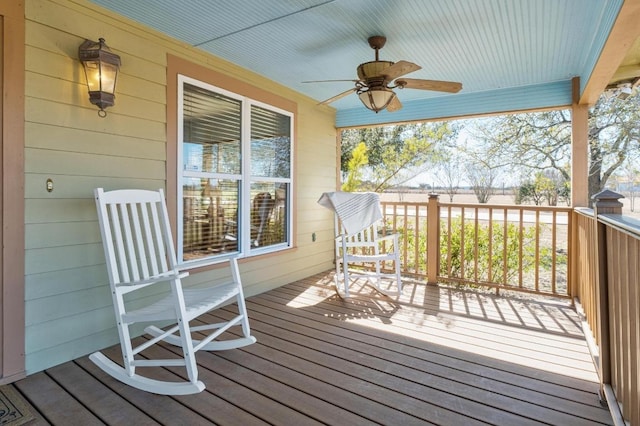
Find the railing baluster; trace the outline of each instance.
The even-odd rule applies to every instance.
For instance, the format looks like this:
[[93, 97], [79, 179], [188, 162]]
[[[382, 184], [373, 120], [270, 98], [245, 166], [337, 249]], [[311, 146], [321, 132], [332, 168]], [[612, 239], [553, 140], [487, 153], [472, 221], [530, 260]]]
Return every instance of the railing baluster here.
[[536, 216], [535, 214], [536, 219], [535, 224], [535, 255], [534, 270], [535, 278], [534, 282], [535, 286], [535, 291], [538, 292], [539, 290], [539, 285], [540, 275], [539, 271], [540, 261], [540, 211], [536, 209]]
[[507, 284], [508, 264], [508, 255], [507, 251], [508, 241], [508, 211], [506, 207], [503, 210], [503, 275], [501, 284], [505, 285]]
[[447, 276], [451, 277], [452, 259], [451, 252], [452, 218], [452, 207], [450, 206], [448, 207], [447, 224], [447, 249], [448, 247], [447, 254]]
[[557, 233], [557, 222], [556, 211], [552, 211], [552, 225], [551, 230], [552, 234], [551, 253], [551, 281], [552, 293], [555, 294], [557, 293], [556, 282], [556, 269]]
[[519, 235], [519, 241], [518, 248], [519, 252], [518, 271], [518, 287], [523, 289], [523, 272], [524, 264], [523, 266], [524, 240], [524, 210], [521, 209], [519, 212], [519, 225], [518, 229]]
[[478, 263], [479, 265], [478, 256], [478, 234], [479, 222], [478, 224], [479, 216], [479, 208], [476, 207], [474, 211], [475, 212], [474, 225], [474, 281], [478, 283]]
[[415, 220], [416, 224], [415, 228], [416, 238], [413, 240], [415, 241], [414, 248], [415, 270], [415, 274], [419, 274], [420, 270], [420, 261], [419, 248], [420, 246], [418, 238], [420, 234], [420, 216], [419, 212], [420, 210], [417, 204], [415, 207]]
[[488, 229], [488, 256], [487, 263], [488, 261], [487, 281], [492, 283], [493, 279], [493, 274], [492, 270], [493, 262], [493, 208], [489, 208]]
[[405, 264], [405, 270], [407, 269], [408, 259], [408, 247], [409, 233], [411, 228], [408, 222], [408, 206], [406, 203], [403, 208], [403, 217], [404, 221], [403, 225], [405, 230], [405, 236], [403, 239], [403, 247], [402, 251]]

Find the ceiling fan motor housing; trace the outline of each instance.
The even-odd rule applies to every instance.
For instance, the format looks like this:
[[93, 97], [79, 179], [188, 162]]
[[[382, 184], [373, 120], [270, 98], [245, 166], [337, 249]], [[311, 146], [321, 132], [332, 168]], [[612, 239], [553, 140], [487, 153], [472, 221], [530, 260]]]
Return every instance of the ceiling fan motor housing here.
[[367, 80], [376, 77], [378, 78], [383, 75], [383, 71], [395, 63], [391, 61], [372, 61], [360, 64], [357, 69], [357, 73], [360, 80]]

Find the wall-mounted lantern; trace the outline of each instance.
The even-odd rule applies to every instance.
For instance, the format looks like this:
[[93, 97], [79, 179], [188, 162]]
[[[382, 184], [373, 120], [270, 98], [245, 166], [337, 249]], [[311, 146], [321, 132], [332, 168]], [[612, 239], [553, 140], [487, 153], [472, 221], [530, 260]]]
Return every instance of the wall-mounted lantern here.
[[114, 105], [115, 97], [115, 91], [118, 73], [121, 62], [119, 56], [111, 52], [105, 43], [104, 39], [100, 38], [98, 42], [87, 40], [79, 47], [78, 56], [84, 67], [88, 88], [91, 103], [97, 106], [101, 109], [98, 113], [101, 118], [106, 116], [105, 108]]

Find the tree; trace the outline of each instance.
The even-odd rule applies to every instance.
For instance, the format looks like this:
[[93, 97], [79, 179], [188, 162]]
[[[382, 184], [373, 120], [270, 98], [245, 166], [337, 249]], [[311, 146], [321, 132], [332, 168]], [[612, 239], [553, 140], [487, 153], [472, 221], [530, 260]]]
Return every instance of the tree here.
[[559, 200], [566, 199], [567, 195], [568, 182], [556, 170], [548, 170], [543, 172], [541, 171], [537, 172], [533, 181], [526, 181], [518, 188], [518, 202], [532, 201], [536, 205], [541, 205], [544, 200], [550, 206], [557, 206]]
[[538, 192], [535, 183], [530, 181], [526, 181], [519, 186], [517, 194], [516, 204], [519, 204], [531, 201], [536, 205], [540, 205], [542, 201], [542, 194]]
[[453, 202], [454, 197], [459, 191], [462, 178], [462, 174], [460, 173], [461, 167], [459, 159], [453, 155], [449, 154], [444, 157], [437, 168], [437, 172], [435, 175], [435, 179], [442, 188], [444, 188], [445, 192], [449, 197], [449, 201]]
[[[438, 122], [379, 127], [375, 128], [353, 129], [342, 131], [342, 138], [341, 169], [343, 180], [347, 181], [350, 170], [349, 162], [360, 143], [364, 143], [367, 149], [368, 164], [362, 169], [362, 177], [369, 181], [368, 189], [378, 192], [382, 192], [387, 188], [402, 184], [422, 172], [425, 164], [430, 164], [436, 161], [440, 154], [440, 146], [451, 143], [457, 136], [458, 128], [454, 123]], [[359, 187], [364, 185], [361, 181]]]
[[351, 154], [356, 147], [363, 141], [367, 147], [369, 163], [374, 166], [381, 163], [383, 154], [387, 146], [391, 146], [397, 149], [401, 149], [405, 139], [416, 135], [416, 130], [415, 125], [405, 125], [403, 124], [368, 128], [346, 129], [341, 132], [341, 169], [344, 173], [348, 168], [348, 163], [351, 158]]
[[475, 195], [479, 203], [483, 204], [487, 204], [493, 192], [493, 185], [497, 176], [496, 169], [481, 161], [477, 161], [467, 164], [466, 169], [466, 174]]
[[640, 178], [640, 171], [635, 164], [630, 161], [628, 161], [625, 165], [622, 170], [622, 174], [624, 178], [624, 184], [623, 188], [626, 190], [630, 203], [630, 208], [631, 212], [635, 212], [635, 199], [637, 195], [637, 188]]
[[362, 170], [368, 163], [367, 148], [363, 141], [353, 150], [347, 165], [347, 177], [341, 188], [344, 191], [349, 192], [353, 192], [360, 186], [361, 182]]
[[419, 173], [418, 168], [429, 161], [434, 154], [433, 144], [427, 139], [413, 137], [405, 141], [402, 148], [399, 152], [393, 147], [387, 147], [384, 152], [382, 158], [382, 163], [372, 167], [374, 187], [374, 192], [380, 192], [389, 187], [401, 184], [414, 177]]
[[458, 154], [465, 165], [464, 171], [467, 179], [479, 203], [487, 204], [494, 190], [494, 185], [500, 175], [500, 171], [504, 166], [505, 161], [500, 157], [500, 151], [490, 144], [482, 141], [472, 140], [466, 140], [464, 145], [458, 145]]
[[[553, 169], [562, 175], [565, 181], [570, 180], [571, 148], [571, 115], [569, 110], [558, 110], [541, 112], [509, 115], [482, 121], [476, 127], [477, 136], [501, 152], [502, 158], [509, 158], [516, 165], [534, 170], [546, 170]], [[589, 163], [588, 190], [590, 196], [602, 190], [612, 175], [625, 161], [629, 156], [636, 155], [639, 149], [640, 94], [636, 93], [624, 100], [602, 96], [589, 112], [588, 133]]]

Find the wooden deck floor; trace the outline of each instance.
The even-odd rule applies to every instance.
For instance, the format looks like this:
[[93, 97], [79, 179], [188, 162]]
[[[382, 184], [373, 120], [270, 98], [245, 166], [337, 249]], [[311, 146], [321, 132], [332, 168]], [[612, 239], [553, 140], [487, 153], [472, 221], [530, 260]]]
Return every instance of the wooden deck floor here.
[[[200, 379], [208, 386], [203, 393], [180, 397], [158, 396], [127, 387], [105, 375], [85, 357], [33, 375], [13, 385], [42, 416], [32, 424], [84, 425], [97, 424], [164, 424], [187, 425], [214, 424], [256, 425], [260, 424], [295, 425], [320, 424], [347, 425], [379, 424], [396, 425], [430, 424], [463, 425], [487, 424], [504, 425], [554, 424], [563, 425], [613, 424], [608, 411], [599, 404], [596, 377], [576, 313], [564, 302], [509, 298], [408, 283], [403, 296], [396, 300], [381, 296], [363, 287], [357, 297], [345, 302], [334, 294], [332, 274], [321, 274], [248, 299], [249, 316], [258, 343], [245, 348], [221, 353], [198, 353]], [[163, 377], [183, 372], [178, 369], [160, 373]], [[108, 356], [119, 357], [117, 347], [107, 351]], [[220, 315], [233, 315], [232, 308]]]

